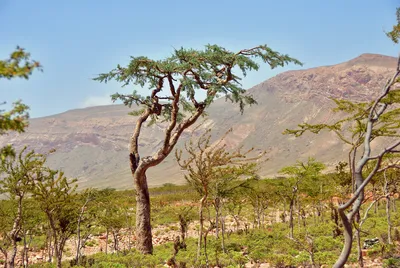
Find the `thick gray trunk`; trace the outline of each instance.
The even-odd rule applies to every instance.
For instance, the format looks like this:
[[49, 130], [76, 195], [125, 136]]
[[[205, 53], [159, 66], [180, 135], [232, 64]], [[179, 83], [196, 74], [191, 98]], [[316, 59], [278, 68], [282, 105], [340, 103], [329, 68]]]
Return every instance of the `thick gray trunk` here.
[[146, 254], [152, 254], [153, 252], [152, 238], [151, 221], [150, 215], [151, 215], [150, 199], [146, 176], [143, 172], [142, 176], [135, 172], [134, 176], [136, 191], [136, 236], [137, 242], [136, 247], [141, 253]]

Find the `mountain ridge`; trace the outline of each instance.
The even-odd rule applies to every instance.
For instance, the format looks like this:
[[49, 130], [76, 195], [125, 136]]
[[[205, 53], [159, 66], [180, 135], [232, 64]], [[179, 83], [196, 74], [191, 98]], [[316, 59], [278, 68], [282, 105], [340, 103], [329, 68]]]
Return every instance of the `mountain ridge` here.
[[[248, 92], [254, 96], [258, 104], [246, 108], [242, 116], [238, 107], [221, 99], [216, 100], [208, 110], [208, 121], [204, 128], [212, 127], [213, 138], [219, 137], [232, 127], [233, 131], [225, 141], [230, 148], [241, 146], [248, 148], [253, 147], [259, 150], [267, 150], [270, 160], [262, 164], [260, 172], [262, 176], [273, 176], [281, 167], [294, 164], [296, 160], [306, 160], [310, 155], [332, 167], [338, 160], [345, 160], [347, 147], [330, 133], [325, 133], [318, 135], [306, 134], [299, 139], [281, 134], [285, 128], [293, 128], [304, 121], [312, 123], [331, 122], [338, 116], [330, 111], [332, 104], [331, 97], [351, 99], [355, 101], [369, 100], [378, 93], [387, 78], [391, 76], [396, 65], [396, 59], [389, 56], [366, 53], [348, 61], [333, 65], [283, 72], [249, 89]], [[134, 128], [135, 117], [128, 115], [130, 108], [116, 104], [75, 109], [51, 116], [31, 119], [26, 133], [19, 134], [13, 133], [0, 138], [0, 145], [11, 143], [19, 148], [28, 143], [31, 148], [43, 153], [54, 148], [58, 151], [48, 157], [50, 167], [63, 169], [67, 176], [77, 177], [82, 187], [96, 187], [132, 188], [133, 184], [130, 173], [128, 158], [128, 140]], [[159, 185], [165, 183], [184, 183], [183, 175], [171, 154], [162, 164], [149, 170], [149, 185]], [[151, 154], [162, 140], [163, 124], [157, 124], [143, 130], [140, 142], [140, 149], [143, 155]], [[190, 136], [190, 131], [185, 131], [178, 146], [179, 149]]]

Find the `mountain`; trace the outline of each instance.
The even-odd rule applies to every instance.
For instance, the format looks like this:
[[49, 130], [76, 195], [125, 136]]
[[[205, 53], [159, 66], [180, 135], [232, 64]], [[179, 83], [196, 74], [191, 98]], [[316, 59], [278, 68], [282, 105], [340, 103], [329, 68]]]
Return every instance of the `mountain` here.
[[[261, 163], [260, 175], [271, 176], [284, 166], [293, 164], [298, 160], [306, 160], [310, 155], [332, 167], [340, 160], [345, 160], [349, 148], [330, 133], [323, 133], [319, 135], [307, 134], [299, 138], [281, 134], [287, 128], [295, 128], [297, 124], [302, 122], [321, 123], [331, 122], [339, 117], [329, 109], [334, 106], [331, 98], [343, 98], [359, 101], [369, 100], [376, 95], [393, 72], [396, 65], [396, 58], [375, 54], [363, 54], [356, 58], [340, 64], [309, 69], [284, 72], [248, 90], [256, 99], [259, 104], [246, 108], [242, 116], [238, 107], [221, 99], [214, 102], [208, 111], [209, 119], [203, 127], [211, 127], [213, 136], [218, 137], [232, 127], [234, 132], [226, 138], [226, 144], [231, 148], [242, 146], [246, 148], [254, 147], [258, 150], [267, 150], [269, 161]], [[132, 188], [133, 184], [130, 173], [128, 159], [128, 140], [134, 128], [136, 118], [127, 114], [130, 110], [122, 105], [110, 105], [73, 110], [57, 115], [30, 120], [30, 126], [24, 134], [13, 133], [0, 137], [0, 145], [11, 143], [20, 148], [25, 145], [40, 152], [46, 152], [53, 148], [57, 151], [48, 157], [49, 165], [54, 168], [62, 168], [69, 177], [77, 177], [81, 187], [97, 187]], [[150, 185], [159, 185], [165, 183], [184, 183], [183, 175], [177, 166], [173, 154], [160, 165], [149, 170], [148, 176]], [[146, 128], [141, 135], [140, 146], [142, 155], [147, 155], [154, 151], [161, 142], [163, 126], [159, 124]], [[180, 147], [190, 136], [190, 131], [186, 131], [179, 143]]]

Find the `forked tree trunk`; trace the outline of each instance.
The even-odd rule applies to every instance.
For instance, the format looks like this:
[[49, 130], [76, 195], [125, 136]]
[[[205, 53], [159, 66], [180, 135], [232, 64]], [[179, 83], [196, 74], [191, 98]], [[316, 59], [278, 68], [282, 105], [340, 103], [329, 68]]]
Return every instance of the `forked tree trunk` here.
[[[353, 240], [353, 232], [352, 225], [354, 218], [355, 214], [357, 214], [364, 199], [364, 193], [363, 188], [352, 205], [352, 210], [347, 216], [345, 213], [345, 208], [339, 206], [338, 211], [343, 224], [344, 230], [344, 245], [341, 253], [338, 259], [333, 267], [338, 268], [344, 267], [345, 263], [346, 263], [351, 252]], [[355, 189], [357, 190], [363, 184], [362, 169], [363, 165], [359, 165], [354, 172], [354, 177], [356, 185]]]
[[62, 266], [62, 261], [63, 251], [66, 240], [66, 238], [62, 235], [64, 234], [57, 234], [57, 233], [54, 221], [50, 216], [48, 216], [52, 230], [53, 238], [53, 245], [56, 257], [56, 266], [57, 268], [61, 268]]
[[136, 190], [136, 234], [137, 244], [136, 248], [143, 254], [152, 254], [153, 252], [152, 238], [151, 223], [150, 212], [151, 214], [150, 199], [149, 192], [148, 188], [147, 179], [145, 174], [135, 173], [134, 178]]

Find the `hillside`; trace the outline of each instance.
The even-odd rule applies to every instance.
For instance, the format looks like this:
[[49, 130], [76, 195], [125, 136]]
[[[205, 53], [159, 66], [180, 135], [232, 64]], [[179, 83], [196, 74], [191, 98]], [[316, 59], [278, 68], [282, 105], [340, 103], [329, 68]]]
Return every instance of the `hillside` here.
[[[334, 120], [335, 116], [329, 109], [332, 105], [331, 97], [358, 100], [367, 100], [376, 94], [392, 73], [397, 60], [391, 57], [373, 54], [364, 54], [347, 62], [335, 65], [295, 71], [284, 72], [250, 89], [249, 93], [257, 99], [258, 105], [247, 108], [242, 116], [239, 112], [239, 108], [221, 99], [216, 101], [208, 111], [209, 119], [206, 127], [211, 127], [216, 137], [222, 134], [232, 126], [234, 131], [227, 141], [230, 148], [242, 145], [268, 151], [269, 161], [262, 164], [261, 175], [274, 175], [283, 166], [292, 164], [297, 160], [304, 160], [310, 155], [332, 166], [339, 160], [345, 159], [347, 148], [331, 134], [327, 133], [318, 136], [308, 135], [297, 139], [281, 134], [284, 129], [291, 128], [304, 121], [313, 122], [328, 122]], [[55, 148], [56, 152], [48, 158], [50, 166], [54, 168], [62, 168], [68, 176], [77, 177], [81, 186], [124, 188], [131, 188], [132, 184], [128, 162], [128, 141], [134, 126], [135, 118], [128, 115], [129, 109], [121, 105], [110, 105], [74, 110], [60, 114], [31, 120], [27, 132], [22, 134], [11, 134], [0, 137], [0, 145], [11, 143], [19, 147], [29, 144], [29, 148], [42, 152]], [[185, 180], [175, 162], [174, 156], [170, 155], [161, 165], [149, 170], [149, 185], [159, 185], [165, 183], [181, 183]], [[162, 126], [154, 125], [143, 132], [140, 143], [143, 155], [151, 153], [160, 142], [162, 135]], [[181, 144], [189, 137], [189, 132], [185, 132]]]

